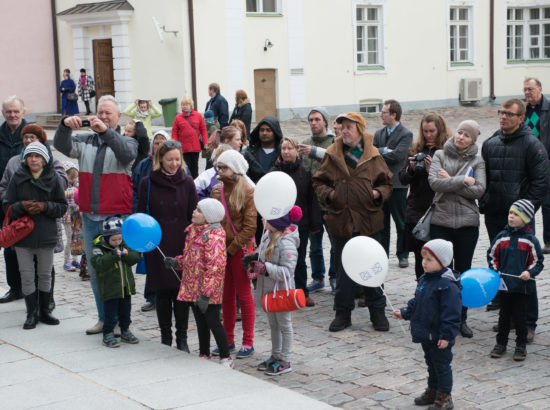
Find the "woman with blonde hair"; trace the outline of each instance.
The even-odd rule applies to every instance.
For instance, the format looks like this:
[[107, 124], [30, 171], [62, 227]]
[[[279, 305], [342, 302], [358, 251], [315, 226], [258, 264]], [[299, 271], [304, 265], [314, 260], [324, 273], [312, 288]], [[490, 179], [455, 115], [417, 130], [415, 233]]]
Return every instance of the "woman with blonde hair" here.
[[246, 133], [247, 139], [250, 134], [250, 128], [251, 124], [252, 112], [251, 104], [245, 91], [243, 90], [237, 90], [235, 96], [236, 104], [232, 114], [229, 121], [230, 123], [236, 119], [241, 120], [244, 124], [246, 128]]
[[232, 121], [231, 120], [230, 126], [232, 126], [240, 130], [242, 143], [241, 152], [245, 149], [244, 147], [248, 146], [249, 142], [247, 136], [247, 132], [246, 127], [243, 121], [236, 119]]
[[185, 162], [189, 169], [194, 180], [198, 175], [198, 166], [199, 156], [204, 146], [208, 144], [208, 136], [204, 119], [200, 113], [194, 110], [194, 103], [190, 98], [186, 98], [181, 101], [182, 112], [175, 117], [172, 128], [172, 139], [179, 141], [182, 149]]

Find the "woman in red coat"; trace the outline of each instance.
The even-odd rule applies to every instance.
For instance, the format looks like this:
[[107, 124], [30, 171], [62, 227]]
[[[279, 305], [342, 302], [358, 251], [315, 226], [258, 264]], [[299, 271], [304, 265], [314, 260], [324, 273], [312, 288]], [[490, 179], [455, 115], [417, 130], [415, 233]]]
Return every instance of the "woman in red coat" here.
[[172, 139], [179, 141], [181, 143], [185, 162], [189, 168], [193, 179], [197, 178], [198, 174], [198, 162], [202, 147], [208, 143], [208, 135], [203, 117], [200, 113], [194, 110], [194, 104], [191, 99], [187, 98], [181, 101], [182, 112], [175, 117], [172, 129]]

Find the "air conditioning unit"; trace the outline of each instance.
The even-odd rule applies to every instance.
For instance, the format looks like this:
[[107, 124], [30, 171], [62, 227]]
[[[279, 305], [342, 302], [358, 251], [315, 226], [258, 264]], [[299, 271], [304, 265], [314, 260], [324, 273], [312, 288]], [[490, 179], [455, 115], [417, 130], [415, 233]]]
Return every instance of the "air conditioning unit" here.
[[479, 78], [465, 78], [460, 80], [460, 85], [459, 98], [460, 102], [476, 102], [481, 100], [482, 94], [482, 80]]

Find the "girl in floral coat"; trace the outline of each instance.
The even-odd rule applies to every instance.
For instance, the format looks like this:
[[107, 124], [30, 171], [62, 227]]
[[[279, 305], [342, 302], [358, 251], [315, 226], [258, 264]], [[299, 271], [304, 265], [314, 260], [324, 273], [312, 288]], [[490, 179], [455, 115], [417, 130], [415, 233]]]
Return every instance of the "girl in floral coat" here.
[[220, 364], [229, 367], [233, 366], [229, 350], [226, 333], [220, 321], [220, 317], [226, 261], [227, 257], [225, 241], [225, 232], [220, 223], [226, 214], [223, 205], [216, 199], [207, 198], [200, 201], [192, 216], [192, 224], [186, 228], [186, 239], [183, 254], [174, 258], [166, 257], [165, 262], [166, 267], [182, 271], [182, 280], [177, 300], [190, 304], [196, 321], [199, 339], [200, 351], [199, 357], [210, 359], [210, 331], [212, 331], [220, 353]]

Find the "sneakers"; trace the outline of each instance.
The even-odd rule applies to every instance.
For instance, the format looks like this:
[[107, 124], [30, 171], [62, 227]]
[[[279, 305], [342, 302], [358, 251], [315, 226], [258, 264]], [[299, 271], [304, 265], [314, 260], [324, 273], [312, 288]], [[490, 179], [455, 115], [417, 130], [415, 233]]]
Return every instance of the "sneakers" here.
[[433, 406], [428, 407], [428, 410], [435, 409], [433, 410], [440, 409], [445, 410], [449, 410], [454, 408], [454, 403], [453, 403], [451, 394], [448, 393], [436, 392], [436, 395], [435, 400]]
[[332, 294], [335, 294], [336, 284], [336, 279], [334, 278], [330, 278], [329, 281], [331, 289]]
[[389, 331], [389, 323], [385, 315], [385, 311], [382, 307], [381, 309], [369, 308], [370, 316], [373, 326], [376, 331]]
[[516, 361], [521, 361], [525, 360], [527, 354], [525, 345], [516, 345], [515, 352], [514, 350], [513, 360]]
[[331, 323], [329, 327], [329, 332], [337, 332], [343, 330], [351, 325], [351, 311], [337, 311], [334, 319]]
[[115, 334], [111, 332], [103, 336], [103, 345], [110, 348], [117, 348], [120, 346], [120, 342], [118, 340], [114, 335]]
[[[228, 346], [229, 350], [229, 352], [234, 352], [236, 350], [235, 345], [235, 343], [232, 343], [232, 344]], [[213, 357], [214, 356], [218, 356], [220, 355], [219, 350], [219, 348], [215, 348], [212, 352]]]
[[141, 311], [144, 312], [146, 312], [151, 311], [155, 309], [155, 303], [156, 302], [147, 300], [141, 307]]
[[305, 303], [306, 307], [311, 307], [315, 306], [315, 304], [314, 300], [310, 297], [306, 297], [306, 301]]
[[530, 344], [534, 341], [535, 334], [535, 330], [532, 328], [528, 327], [527, 330], [527, 343]]
[[126, 330], [121, 332], [121, 341], [127, 343], [131, 344], [135, 344], [139, 343], [139, 340], [131, 331], [127, 330]]
[[220, 365], [224, 367], [233, 368], [234, 363], [231, 357], [226, 357], [228, 358], [220, 358]]
[[66, 263], [63, 266], [64, 270], [67, 271], [73, 272], [77, 270], [76, 269], [72, 264]]
[[281, 360], [278, 360], [270, 365], [268, 369], [264, 372], [267, 375], [271, 376], [275, 376], [290, 372], [293, 371], [291, 367], [290, 362], [286, 362]]
[[76, 261], [78, 260], [73, 260], [71, 263], [72, 266], [78, 269], [80, 268], [80, 262]]
[[119, 324], [116, 324], [113, 331], [116, 338], [117, 337], [121, 337], [121, 330]]
[[94, 326], [86, 330], [86, 334], [89, 335], [98, 334], [102, 332], [103, 330], [103, 323], [102, 321], [98, 321]]
[[310, 284], [308, 287], [308, 291], [311, 293], [312, 292], [318, 291], [324, 288], [324, 286], [325, 286], [323, 281], [321, 281], [314, 279]]
[[205, 359], [207, 360], [211, 360], [212, 356], [211, 355], [201, 354], [203, 353], [199, 354], [199, 358]]
[[244, 359], [249, 357], [253, 355], [254, 351], [254, 347], [252, 346], [248, 348], [247, 348], [243, 346], [237, 353], [236, 355], [236, 359]]
[[545, 244], [542, 250], [543, 254], [549, 254], [550, 252], [550, 244]]
[[264, 371], [268, 370], [271, 365], [277, 361], [272, 355], [271, 357], [265, 360], [258, 365], [257, 368], [258, 371]]
[[500, 358], [505, 354], [506, 350], [506, 346], [498, 344], [496, 344], [490, 353], [490, 357], [495, 358]]
[[431, 387], [427, 387], [425, 391], [418, 397], [414, 399], [414, 404], [417, 405], [422, 406], [432, 404], [435, 402], [436, 394], [436, 389]]

